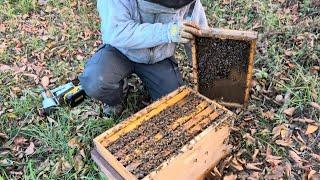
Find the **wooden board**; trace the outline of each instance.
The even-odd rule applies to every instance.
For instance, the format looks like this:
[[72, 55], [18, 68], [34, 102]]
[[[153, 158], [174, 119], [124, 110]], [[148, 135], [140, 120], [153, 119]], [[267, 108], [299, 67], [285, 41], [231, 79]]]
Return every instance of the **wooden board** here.
[[217, 129], [213, 127], [206, 132], [196, 138], [195, 142], [189, 145], [184, 147], [181, 154], [169, 160], [161, 165], [162, 166], [161, 170], [153, 172], [148, 176], [143, 179], [151, 179], [155, 180], [170, 179], [179, 179], [183, 180], [188, 179], [204, 179], [206, 173], [215, 167], [219, 162], [223, 158], [231, 152], [231, 146], [226, 144], [225, 143], [229, 135], [230, 130], [228, 125], [222, 126]]
[[[230, 126], [234, 117], [233, 113], [217, 103], [201, 95], [190, 88], [182, 87], [157, 101], [152, 104], [121, 123], [103, 133], [94, 139], [95, 149], [101, 158], [95, 158], [95, 160], [106, 175], [111, 179], [116, 178], [115, 170], [118, 178], [129, 179], [138, 179], [135, 175], [122, 164], [124, 160], [121, 161], [117, 158], [121, 158], [130, 160], [130, 157], [121, 157], [122, 152], [112, 151], [117, 153], [113, 155], [107, 148], [120, 138], [137, 129], [143, 124], [175, 104], [182, 107], [186, 104], [185, 98], [190, 94], [194, 94], [200, 98], [202, 102], [201, 101], [195, 110], [188, 115], [176, 119], [176, 122], [172, 122], [168, 127], [174, 130], [181, 126], [180, 129], [190, 133], [194, 133], [194, 138], [181, 147], [178, 154], [169, 155], [167, 160], [163, 162], [157, 167], [155, 171], [151, 171], [149, 175], [145, 176], [144, 179], [161, 179], [167, 176], [172, 178], [183, 179], [188, 177], [201, 178], [211, 168], [217, 164], [229, 151], [230, 147], [226, 144], [230, 130]], [[152, 138], [147, 138], [150, 141], [154, 139], [156, 144], [165, 138], [162, 133], [154, 134]], [[142, 149], [147, 147], [136, 146], [132, 151], [138, 157], [143, 153]], [[146, 138], [140, 138], [131, 142], [131, 146], [146, 140]], [[102, 166], [107, 161], [106, 167]], [[184, 173], [187, 168], [189, 173]], [[219, 119], [220, 115], [224, 118]]]
[[177, 102], [187, 95], [187, 94], [191, 92], [191, 90], [184, 87], [182, 87], [177, 90], [173, 92], [153, 103], [149, 106], [143, 109], [126, 120], [120, 123], [114, 127], [108, 130], [94, 139], [94, 141], [100, 143], [105, 143], [102, 145], [106, 146], [113, 141], [114, 141], [114, 138], [110, 139], [112, 137], [118, 138], [121, 134], [125, 134], [139, 125], [145, 120], [152, 117], [151, 115], [155, 116], [155, 111], [159, 112], [158, 105], [163, 110], [164, 108], [169, 106], [172, 104]]
[[91, 156], [92, 158], [96, 163], [100, 169], [109, 179], [114, 180], [124, 180], [124, 178], [108, 163], [99, 153], [96, 149], [93, 149], [91, 152]]
[[203, 30], [201, 31], [202, 35], [201, 37], [217, 38], [222, 39], [229, 39], [245, 41], [250, 41], [257, 40], [258, 36], [257, 32], [253, 31], [243, 31], [226, 29], [218, 28], [211, 28], [209, 29]]
[[[192, 54], [193, 74], [196, 92], [197, 91], [209, 98], [218, 101], [218, 103], [228, 107], [246, 107], [249, 99], [249, 93], [251, 86], [252, 77], [253, 73], [254, 59], [256, 47], [256, 43], [258, 36], [257, 32], [245, 31], [239, 31], [233, 30], [213, 28], [209, 30], [202, 30], [202, 36], [196, 38], [196, 40], [192, 42]], [[205, 57], [197, 42], [204, 39], [207, 41], [213, 41], [218, 46], [223, 44], [228, 46], [228, 42], [233, 42], [237, 43], [242, 42], [245, 44], [249, 44], [248, 50], [245, 55], [246, 59], [242, 59], [247, 63], [243, 70], [242, 64], [229, 64], [223, 66], [223, 63], [215, 62], [215, 64], [222, 64], [222, 68], [225, 66], [228, 71], [224, 77], [218, 77], [216, 71], [211, 67], [200, 67], [199, 63], [200, 63], [199, 57]], [[221, 51], [213, 47], [210, 49], [214, 52], [207, 52], [212, 54], [217, 53], [217, 59]], [[240, 49], [238, 53], [235, 49], [230, 48], [230, 52], [237, 53], [240, 55], [244, 53]], [[208, 80], [204, 78], [206, 76], [212, 76], [213, 78], [217, 77], [217, 80]], [[205, 74], [200, 72], [204, 68], [208, 68]], [[226, 63], [226, 59], [222, 58], [218, 60]], [[212, 59], [207, 59], [205, 60], [209, 61]], [[209, 83], [206, 85], [203, 83]]]

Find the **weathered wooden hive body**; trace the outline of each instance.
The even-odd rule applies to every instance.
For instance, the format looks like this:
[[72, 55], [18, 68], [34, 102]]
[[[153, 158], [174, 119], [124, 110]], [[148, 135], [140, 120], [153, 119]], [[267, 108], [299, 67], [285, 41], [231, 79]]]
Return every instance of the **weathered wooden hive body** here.
[[94, 139], [95, 149], [92, 153], [93, 158], [97, 163], [105, 174], [111, 179], [200, 179], [218, 163], [229, 151], [230, 147], [227, 143], [230, 130], [230, 124], [233, 122], [234, 114], [222, 106], [198, 93], [190, 88], [182, 87], [152, 104]]
[[193, 70], [196, 86], [196, 90], [205, 96], [216, 101], [221, 104], [230, 107], [243, 107], [248, 104], [249, 94], [253, 71], [254, 58], [256, 47], [256, 43], [258, 35], [256, 32], [221, 29], [217, 29], [213, 28], [213, 29], [203, 31], [202, 37], [197, 37], [195, 41], [192, 44], [192, 52]]

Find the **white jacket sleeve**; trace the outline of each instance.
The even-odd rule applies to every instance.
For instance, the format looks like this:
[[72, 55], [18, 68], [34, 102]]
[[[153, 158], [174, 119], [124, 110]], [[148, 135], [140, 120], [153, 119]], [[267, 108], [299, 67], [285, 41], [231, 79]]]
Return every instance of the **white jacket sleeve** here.
[[97, 3], [98, 10], [101, 20], [101, 29], [102, 37], [104, 42], [118, 48], [137, 49], [148, 48], [154, 47], [159, 45], [172, 42], [169, 31], [173, 24], [167, 24], [157, 23], [153, 24], [147, 23], [140, 23], [135, 21], [132, 14], [130, 14], [130, 9], [131, 7], [128, 0], [98, 0]]
[[206, 29], [208, 28], [208, 24], [207, 19], [205, 12], [205, 11], [200, 0], [197, 0], [195, 5], [194, 8], [192, 15], [192, 21], [196, 22], [201, 28]]

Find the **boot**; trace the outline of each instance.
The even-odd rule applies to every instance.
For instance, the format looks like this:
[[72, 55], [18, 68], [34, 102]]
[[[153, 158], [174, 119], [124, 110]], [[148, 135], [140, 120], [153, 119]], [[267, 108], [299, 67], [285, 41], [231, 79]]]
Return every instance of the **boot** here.
[[103, 108], [103, 112], [104, 116], [108, 118], [117, 117], [121, 115], [123, 111], [123, 106], [121, 104], [114, 106], [110, 106], [106, 104], [105, 104]]
[[[121, 106], [121, 102], [120, 104], [113, 106], [109, 106], [111, 105], [104, 104], [103, 111], [104, 116], [108, 118], [115, 117], [117, 117], [121, 115], [124, 109], [122, 105]], [[128, 92], [129, 88], [128, 82], [127, 78], [124, 78], [123, 81], [123, 96], [125, 100], [127, 97]]]

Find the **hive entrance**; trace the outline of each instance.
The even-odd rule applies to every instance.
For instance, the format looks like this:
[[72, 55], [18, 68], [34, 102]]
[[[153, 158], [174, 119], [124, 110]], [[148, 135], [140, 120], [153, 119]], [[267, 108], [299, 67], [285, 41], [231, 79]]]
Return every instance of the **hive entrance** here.
[[204, 95], [211, 99], [221, 100], [225, 102], [232, 102], [241, 104], [245, 104], [244, 99], [246, 88], [246, 84], [248, 69], [250, 50], [250, 42], [246, 41], [233, 40], [229, 39], [224, 40], [216, 38], [197, 38], [196, 45], [197, 49], [198, 71], [198, 83], [199, 92]]

